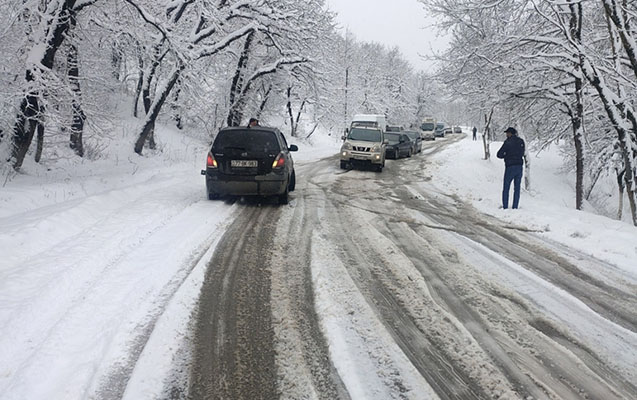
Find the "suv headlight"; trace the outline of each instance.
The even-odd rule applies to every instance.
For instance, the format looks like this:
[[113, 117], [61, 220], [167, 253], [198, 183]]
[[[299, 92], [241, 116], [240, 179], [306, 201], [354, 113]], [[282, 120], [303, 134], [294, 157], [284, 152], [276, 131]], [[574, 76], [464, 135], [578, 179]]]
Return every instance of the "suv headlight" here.
[[353, 148], [352, 144], [348, 142], [345, 142], [342, 147], [342, 150], [352, 150]]
[[380, 152], [381, 150], [381, 145], [374, 145], [371, 150], [373, 152]]

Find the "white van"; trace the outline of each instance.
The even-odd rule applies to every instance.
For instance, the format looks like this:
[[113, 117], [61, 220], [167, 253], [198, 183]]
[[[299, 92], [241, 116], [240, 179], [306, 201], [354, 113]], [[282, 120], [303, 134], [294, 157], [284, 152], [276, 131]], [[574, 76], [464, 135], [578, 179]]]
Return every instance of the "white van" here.
[[385, 115], [375, 114], [356, 114], [353, 118], [351, 123], [350, 128], [357, 127], [371, 127], [379, 129], [383, 132], [385, 132], [387, 127], [386, 119]]
[[422, 140], [435, 140], [435, 131], [437, 122], [434, 117], [425, 117], [420, 127], [420, 132]]

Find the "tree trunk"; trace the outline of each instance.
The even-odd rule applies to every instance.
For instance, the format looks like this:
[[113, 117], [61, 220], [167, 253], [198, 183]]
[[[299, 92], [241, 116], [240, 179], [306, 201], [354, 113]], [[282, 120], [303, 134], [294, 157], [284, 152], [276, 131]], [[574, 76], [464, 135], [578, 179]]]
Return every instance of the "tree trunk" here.
[[618, 209], [617, 218], [621, 221], [623, 214], [623, 201], [625, 185], [624, 186], [623, 176], [625, 172], [625, 170], [620, 171], [616, 169], [616, 175], [618, 186], [619, 202]]
[[43, 149], [44, 133], [44, 126], [42, 123], [38, 123], [37, 126], [36, 152], [35, 157], [34, 156], [35, 162], [39, 163], [40, 162]]
[[254, 32], [250, 32], [246, 37], [243, 49], [238, 61], [234, 76], [231, 84], [229, 100], [230, 104], [230, 108], [228, 113], [227, 122], [228, 126], [239, 126], [242, 120], [245, 103], [242, 94], [244, 75], [250, 53], [250, 49], [254, 36]]
[[[583, 204], [584, 180], [584, 159], [582, 134], [583, 114], [582, 89], [582, 83], [581, 72], [579, 67], [576, 63], [575, 68], [575, 103], [574, 112], [570, 109], [575, 150], [576, 152], [576, 209], [581, 211]], [[575, 4], [570, 4], [571, 13], [569, 22], [570, 34], [571, 38], [578, 46], [581, 45], [581, 29], [582, 25], [581, 2], [578, 8]]]
[[136, 87], [134, 99], [133, 104], [133, 116], [137, 118], [138, 116], [138, 111], [139, 99], [141, 95], [145, 79], [144, 74], [144, 63], [143, 58], [140, 50], [140, 54], [138, 56], [138, 65], [139, 75]]
[[490, 158], [490, 151], [488, 138], [489, 134], [491, 119], [494, 112], [494, 107], [492, 107], [490, 113], [484, 115], [485, 119], [485, 126], [483, 134], [483, 143], [485, 156], [484, 160], [489, 160]]
[[[13, 161], [13, 169], [19, 170], [32, 141], [35, 129], [38, 123], [37, 118], [41, 118], [42, 111], [44, 111], [39, 101], [40, 91], [36, 88], [28, 91], [21, 103], [14, 126], [12, 140], [12, 151], [11, 158]], [[75, 0], [65, 0], [60, 3], [47, 15], [42, 18], [51, 18], [52, 23], [47, 26], [47, 31], [42, 35], [48, 39], [44, 46], [45, 50], [37, 64], [28, 67], [25, 78], [28, 83], [33, 82], [34, 78], [34, 71], [40, 63], [45, 69], [52, 69], [55, 56], [58, 50], [66, 37], [66, 33], [69, 28], [70, 15], [73, 11]], [[40, 46], [37, 43], [33, 46]]]
[[286, 93], [287, 93], [287, 101], [286, 106], [288, 113], [290, 122], [291, 130], [291, 136], [293, 137], [295, 136], [294, 125], [294, 120], [292, 108], [291, 103], [291, 86], [288, 86]]
[[263, 95], [261, 102], [257, 111], [256, 119], [261, 119], [261, 115], [264, 110], [268, 100], [272, 87], [270, 84]]
[[[81, 91], [79, 79], [78, 52], [77, 46], [73, 43], [71, 43], [67, 57], [68, 65], [68, 75], [69, 83], [74, 95], [72, 102], [72, 117], [70, 141], [70, 148], [73, 149], [78, 156], [83, 157], [84, 153], [83, 142], [83, 130], [86, 117], [81, 107]], [[75, 15], [71, 14], [70, 19], [70, 27], [74, 28], [76, 24]]]
[[174, 69], [164, 87], [157, 90], [154, 102], [150, 104], [144, 125], [135, 144], [134, 151], [141, 155], [145, 143], [154, 128], [156, 119], [165, 101], [179, 78], [184, 66], [179, 66]]

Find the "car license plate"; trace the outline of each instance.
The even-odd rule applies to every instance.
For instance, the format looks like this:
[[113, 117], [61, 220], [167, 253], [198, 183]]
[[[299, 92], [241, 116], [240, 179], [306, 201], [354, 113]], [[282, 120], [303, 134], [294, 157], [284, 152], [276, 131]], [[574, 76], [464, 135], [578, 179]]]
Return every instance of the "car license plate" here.
[[259, 165], [258, 164], [257, 160], [231, 160], [231, 167], [256, 167]]

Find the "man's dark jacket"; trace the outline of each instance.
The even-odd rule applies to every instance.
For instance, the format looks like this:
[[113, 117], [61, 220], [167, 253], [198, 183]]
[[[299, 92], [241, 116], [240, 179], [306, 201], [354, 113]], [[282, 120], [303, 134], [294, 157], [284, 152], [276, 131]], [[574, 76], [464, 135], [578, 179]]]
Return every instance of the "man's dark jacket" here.
[[502, 146], [497, 153], [497, 157], [502, 159], [503, 158], [505, 162], [505, 166], [507, 167], [515, 165], [523, 165], [523, 157], [525, 153], [525, 141], [516, 135], [512, 135], [511, 137], [507, 138], [504, 142]]

